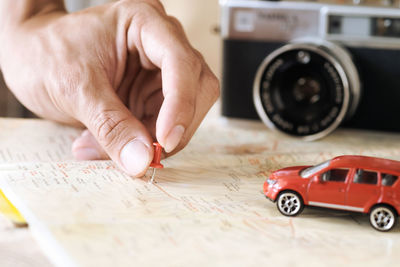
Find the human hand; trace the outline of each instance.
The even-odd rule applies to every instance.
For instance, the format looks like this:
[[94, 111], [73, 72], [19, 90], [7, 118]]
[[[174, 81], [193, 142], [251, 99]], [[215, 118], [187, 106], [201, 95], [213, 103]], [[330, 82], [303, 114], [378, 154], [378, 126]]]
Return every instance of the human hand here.
[[135, 176], [142, 176], [151, 162], [153, 155], [152, 141], [156, 139], [165, 149], [166, 153], [173, 154], [180, 150], [187, 144], [204, 117], [219, 95], [219, 83], [199, 53], [191, 47], [179, 22], [174, 18], [167, 16], [161, 4], [155, 0], [131, 0], [118, 2], [69, 14], [59, 8], [46, 10], [2, 31], [1, 38], [3, 46], [0, 55], [0, 63], [7, 85], [24, 105], [40, 116], [64, 123], [87, 126], [87, 130], [74, 142], [73, 149], [74, 155], [79, 159], [102, 159], [110, 157], [129, 174]]

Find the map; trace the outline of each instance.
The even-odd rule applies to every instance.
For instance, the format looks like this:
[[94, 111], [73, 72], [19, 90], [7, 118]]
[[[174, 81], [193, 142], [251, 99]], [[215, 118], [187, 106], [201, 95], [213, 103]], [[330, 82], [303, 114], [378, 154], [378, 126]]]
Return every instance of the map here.
[[259, 123], [216, 118], [207, 120], [196, 134], [190, 144], [181, 152], [170, 158], [163, 160], [164, 169], [157, 170], [154, 184], [148, 183], [151, 172], [141, 179], [127, 176], [110, 161], [74, 162], [69, 151], [72, 140], [79, 134], [78, 130], [39, 120], [0, 120], [0, 187], [28, 221], [34, 237], [52, 262], [59, 266], [245, 266], [275, 265], [290, 266], [330, 266], [349, 265], [356, 266], [397, 265], [400, 248], [400, 237], [398, 227], [388, 233], [381, 233], [371, 229], [367, 215], [346, 212], [313, 208], [306, 208], [300, 216], [293, 218], [282, 216], [273, 203], [266, 199], [262, 192], [263, 183], [272, 171], [286, 166], [315, 164], [338, 155], [355, 154], [378, 156], [400, 160], [400, 135], [342, 129], [322, 140], [314, 142], [303, 142], [271, 132]]

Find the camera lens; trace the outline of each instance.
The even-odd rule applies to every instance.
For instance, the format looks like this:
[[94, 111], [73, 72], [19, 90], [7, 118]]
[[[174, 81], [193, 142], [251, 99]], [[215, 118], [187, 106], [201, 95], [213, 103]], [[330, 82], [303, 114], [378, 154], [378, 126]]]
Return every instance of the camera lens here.
[[320, 98], [320, 90], [321, 90], [319, 81], [311, 77], [300, 77], [295, 83], [293, 90], [293, 95], [295, 99], [298, 103], [309, 104], [317, 103]]
[[[331, 50], [327, 47], [311, 44], [288, 44], [270, 54], [262, 63], [257, 73], [254, 85], [254, 101], [258, 114], [265, 123], [272, 128], [293, 136], [301, 137], [307, 140], [313, 140], [323, 137], [332, 131], [348, 116], [354, 112], [359, 100], [360, 89], [357, 71], [348, 54], [343, 49], [335, 47]], [[349, 79], [349, 75], [354, 76]]]

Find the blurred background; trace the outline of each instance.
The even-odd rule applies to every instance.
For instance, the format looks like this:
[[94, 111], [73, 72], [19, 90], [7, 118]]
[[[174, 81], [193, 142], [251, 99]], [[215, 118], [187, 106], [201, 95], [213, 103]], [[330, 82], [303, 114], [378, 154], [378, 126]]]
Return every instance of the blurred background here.
[[[193, 46], [201, 52], [212, 69], [218, 77], [221, 77], [221, 41], [217, 31], [219, 23], [219, 13], [218, 0], [161, 0], [169, 14], [178, 18], [181, 22]], [[3, 79], [0, 74], [0, 116], [17, 117], [31, 117], [34, 116], [19, 103], [5, 85]], [[353, 4], [374, 5], [400, 7], [399, 0], [320, 0], [320, 2], [343, 4]], [[71, 12], [79, 10], [89, 6], [99, 5], [108, 2], [107, 0], [65, 0], [66, 7]]]

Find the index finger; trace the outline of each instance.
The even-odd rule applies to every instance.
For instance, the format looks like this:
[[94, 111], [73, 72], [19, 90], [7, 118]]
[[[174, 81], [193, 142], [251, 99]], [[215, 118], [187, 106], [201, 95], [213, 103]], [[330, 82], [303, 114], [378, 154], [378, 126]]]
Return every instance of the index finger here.
[[[184, 136], [191, 136], [197, 127], [192, 127], [192, 125], [198, 125], [219, 95], [218, 82], [214, 82], [213, 87], [208, 93], [200, 87], [205, 84], [202, 80], [207, 79], [217, 81], [198, 52], [191, 47], [185, 35], [181, 26], [172, 18], [154, 9], [155, 10], [147, 10], [150, 14], [144, 17], [139, 16], [139, 22], [133, 23], [132, 27], [137, 23], [138, 27], [132, 29], [131, 36], [131, 40], [135, 43], [139, 53], [142, 65], [149, 68], [156, 67], [161, 69], [164, 100], [157, 121], [156, 135], [159, 142], [165, 149], [167, 153], [173, 151], [182, 140]], [[213, 97], [202, 97], [205, 93], [211, 94]], [[202, 100], [199, 104], [199, 96]]]

